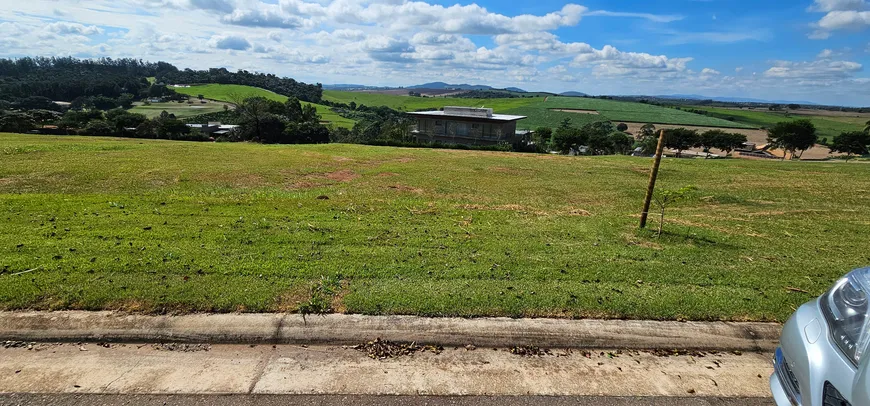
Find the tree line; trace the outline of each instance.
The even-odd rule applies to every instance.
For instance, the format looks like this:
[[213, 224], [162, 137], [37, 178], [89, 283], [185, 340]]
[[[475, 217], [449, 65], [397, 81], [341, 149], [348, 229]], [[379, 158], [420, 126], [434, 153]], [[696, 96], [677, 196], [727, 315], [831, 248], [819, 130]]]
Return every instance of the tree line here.
[[[547, 127], [540, 127], [535, 130], [533, 144], [538, 152], [555, 151], [562, 153], [575, 153], [592, 155], [625, 154], [636, 152], [641, 155], [650, 155], [655, 152], [658, 140], [655, 124], [646, 124], [633, 136], [627, 133], [628, 127], [624, 122], [616, 125], [607, 121], [590, 123], [578, 128], [572, 125], [570, 119], [566, 118], [555, 130]], [[745, 135], [715, 129], [700, 133], [698, 131], [684, 128], [665, 129], [665, 147], [676, 150], [678, 156], [690, 148], [702, 148], [709, 155], [711, 149], [718, 149], [726, 152], [726, 155], [743, 145], [747, 140]]]
[[163, 62], [152, 63], [134, 59], [119, 59], [103, 58], [90, 60], [67, 57], [37, 58], [26, 57], [17, 59], [0, 59], [0, 101], [7, 103], [15, 103], [22, 99], [37, 96], [46, 98], [52, 101], [62, 101], [71, 102], [81, 97], [102, 97], [112, 99], [117, 99], [123, 96], [132, 100], [140, 96], [143, 90], [148, 89], [150, 85], [146, 78], [158, 74], [163, 71], [175, 69], [173, 65]]
[[203, 84], [210, 83], [244, 85], [262, 88], [289, 97], [294, 97], [302, 101], [317, 103], [322, 102], [322, 85], [318, 83], [313, 85], [297, 81], [291, 78], [279, 77], [273, 74], [254, 73], [244, 70], [236, 72], [231, 72], [224, 68], [213, 68], [206, 70], [190, 70], [192, 69], [162, 71], [156, 75], [156, 81], [167, 84]]

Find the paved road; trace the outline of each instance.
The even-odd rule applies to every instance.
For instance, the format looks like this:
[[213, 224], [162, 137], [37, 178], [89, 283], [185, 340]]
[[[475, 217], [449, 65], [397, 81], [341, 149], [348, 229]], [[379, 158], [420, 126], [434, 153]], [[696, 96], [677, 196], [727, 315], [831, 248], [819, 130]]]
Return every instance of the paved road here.
[[772, 400], [761, 398], [684, 398], [662, 397], [551, 397], [529, 396], [461, 397], [362, 396], [326, 395], [307, 396], [303, 395], [131, 395], [39, 394], [0, 394], [0, 406], [43, 406], [47, 405], [80, 406], [277, 406], [315, 405], [320, 406], [358, 405], [363, 406], [403, 406], [407, 405], [430, 406], [739, 406], [773, 406]]

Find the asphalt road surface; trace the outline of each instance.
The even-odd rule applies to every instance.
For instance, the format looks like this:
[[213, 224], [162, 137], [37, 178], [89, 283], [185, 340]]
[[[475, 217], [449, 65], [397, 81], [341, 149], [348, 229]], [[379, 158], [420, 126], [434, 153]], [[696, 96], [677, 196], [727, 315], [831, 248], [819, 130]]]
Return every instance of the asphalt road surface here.
[[420, 396], [303, 395], [116, 395], [94, 394], [0, 394], [0, 406], [42, 406], [46, 405], [69, 406], [294, 406], [340, 406], [348, 405], [371, 406], [403, 406], [407, 405], [428, 406], [774, 406], [773, 400], [762, 398], [710, 398], [700, 397], [686, 398], [664, 397], [595, 397], [495, 396], [436, 397]]

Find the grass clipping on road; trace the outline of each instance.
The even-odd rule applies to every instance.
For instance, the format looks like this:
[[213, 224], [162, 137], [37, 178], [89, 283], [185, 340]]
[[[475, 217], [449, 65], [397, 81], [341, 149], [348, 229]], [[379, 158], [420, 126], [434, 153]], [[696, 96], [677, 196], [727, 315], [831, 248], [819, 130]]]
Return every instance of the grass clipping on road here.
[[628, 157], [573, 157], [491, 152], [391, 148], [337, 144], [290, 146], [0, 134], [0, 309], [116, 309], [148, 313], [263, 311], [411, 314], [433, 316], [588, 317], [684, 320], [784, 320], [797, 306], [819, 294], [846, 271], [869, 262], [867, 229], [870, 216], [870, 182], [865, 164], [777, 162], [740, 160], [664, 160], [658, 186], [665, 189], [696, 185], [697, 197], [669, 208], [663, 237], [636, 228], [651, 161]]

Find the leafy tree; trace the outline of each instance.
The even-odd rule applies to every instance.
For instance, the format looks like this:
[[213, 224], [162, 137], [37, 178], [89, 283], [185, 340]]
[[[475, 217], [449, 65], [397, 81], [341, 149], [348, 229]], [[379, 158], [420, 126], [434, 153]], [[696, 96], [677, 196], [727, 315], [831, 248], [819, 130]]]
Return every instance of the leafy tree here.
[[655, 137], [656, 126], [650, 123], [647, 123], [642, 126], [640, 130], [636, 135], [636, 140], [641, 141], [649, 137]]
[[533, 141], [535, 145], [538, 152], [545, 152], [552, 137], [553, 131], [550, 127], [539, 127], [533, 131]]
[[631, 151], [634, 141], [632, 137], [623, 132], [617, 131], [611, 133], [608, 138], [609, 143], [613, 152], [617, 154], [627, 154]]
[[36, 124], [32, 117], [28, 114], [21, 112], [16, 112], [9, 111], [0, 113], [0, 132], [4, 132], [25, 133], [35, 128]]
[[318, 122], [319, 124], [320, 117], [317, 112], [315, 106], [311, 104], [305, 104], [302, 109], [302, 122]]
[[778, 111], [782, 109], [782, 106], [779, 104], [773, 104], [769, 106], [769, 110], [772, 111]]
[[709, 157], [710, 149], [715, 148], [726, 152], [726, 156], [730, 154], [735, 149], [743, 145], [747, 140], [745, 135], [737, 133], [728, 133], [722, 130], [714, 129], [700, 134], [699, 140], [695, 147], [700, 147], [708, 154], [705, 158]]
[[46, 110], [38, 109], [36, 110], [30, 110], [26, 112], [37, 124], [43, 125], [49, 123], [54, 123], [58, 121], [62, 116], [62, 114], [56, 111], [50, 110]]
[[786, 107], [791, 110], [797, 110], [801, 108], [802, 107], [798, 104], [790, 104]]
[[834, 137], [831, 145], [829, 148], [831, 152], [845, 153], [847, 162], [853, 155], [859, 155], [859, 156], [868, 154], [868, 146], [870, 146], [870, 133], [863, 131], [855, 131], [851, 132], [846, 132]]
[[351, 110], [356, 110], [357, 108], [357, 104], [353, 101], [352, 100], [349, 104], [350, 111]]
[[653, 196], [653, 200], [660, 209], [660, 219], [658, 231], [658, 236], [661, 236], [665, 217], [665, 211], [668, 206], [679, 201], [685, 200], [689, 197], [690, 193], [697, 189], [695, 188], [697, 187], [689, 185], [677, 190], [671, 190], [667, 189], [657, 190]]
[[297, 144], [313, 144], [328, 143], [330, 140], [330, 130], [317, 122], [307, 121], [305, 122], [288, 124], [285, 130], [286, 143]]
[[109, 136], [114, 134], [114, 130], [106, 121], [102, 120], [93, 120], [88, 123], [84, 129], [84, 133], [88, 135], [99, 136]]
[[674, 129], [665, 129], [665, 147], [676, 150], [676, 156], [680, 158], [682, 151], [683, 151], [693, 147], [699, 143], [699, 136], [697, 131], [684, 128], [678, 128]]
[[166, 139], [177, 139], [189, 133], [190, 129], [185, 123], [177, 119], [174, 115], [170, 114], [166, 111], [162, 111], [160, 115], [153, 120], [154, 128], [157, 138]]
[[257, 140], [263, 143], [288, 143], [285, 135], [285, 131], [287, 124], [283, 117], [270, 113], [265, 113], [259, 119], [258, 126], [260, 134]]
[[640, 153], [644, 155], [654, 155], [656, 151], [658, 144], [658, 138], [650, 136], [635, 141], [634, 148], [641, 148]]
[[269, 106], [262, 97], [257, 97], [245, 98], [237, 94], [229, 96], [231, 101], [237, 106], [236, 110], [240, 116], [242, 128], [242, 139], [247, 140], [255, 139], [259, 140], [263, 139], [260, 126], [263, 118], [266, 114], [270, 114], [268, 111]]
[[21, 110], [31, 110], [38, 109], [45, 110], [60, 111], [60, 106], [55, 103], [50, 99], [46, 97], [38, 96], [28, 96], [28, 97], [21, 99], [14, 103], [15, 107]]
[[145, 115], [137, 113], [132, 113], [120, 108], [109, 110], [106, 114], [106, 120], [118, 133], [122, 132], [125, 128], [137, 128], [142, 123], [148, 120]]
[[204, 95], [202, 94], [198, 94], [198, 96], [197, 96], [200, 101], [203, 101], [204, 99]]
[[712, 130], [709, 130], [699, 135], [698, 140], [695, 146], [697, 147], [701, 147], [706, 154], [705, 159], [709, 158], [711, 148], [716, 148], [722, 138], [726, 137], [727, 133], [721, 130], [716, 129]]
[[284, 115], [287, 117], [290, 122], [300, 122], [304, 121], [303, 116], [302, 106], [299, 100], [294, 97], [290, 97], [285, 103], [285, 111]]
[[553, 133], [551, 145], [556, 150], [563, 153], [567, 153], [585, 143], [587, 140], [578, 128], [572, 126], [569, 118], [565, 118], [557, 129]]
[[714, 147], [723, 151], [726, 152], [726, 156], [730, 155], [732, 151], [743, 146], [747, 141], [746, 135], [738, 133], [726, 133], [716, 139]]
[[133, 95], [129, 93], [123, 93], [117, 98], [116, 102], [118, 106], [127, 109], [131, 108], [134, 100], [134, 95]]
[[[802, 119], [788, 122], [780, 122], [768, 130], [768, 135], [767, 140], [770, 145], [776, 148], [780, 148], [784, 150], [783, 161], [788, 153], [790, 153], [793, 159], [796, 155], [799, 159], [804, 151], [814, 146], [817, 141], [816, 127], [808, 120]], [[800, 150], [800, 154], [796, 153]]]
[[866, 132], [870, 132], [870, 120], [868, 120], [865, 126], [864, 131]]
[[616, 128], [618, 131], [622, 132], [626, 132], [628, 129], [629, 128], [627, 124], [623, 123], [619, 123]]

